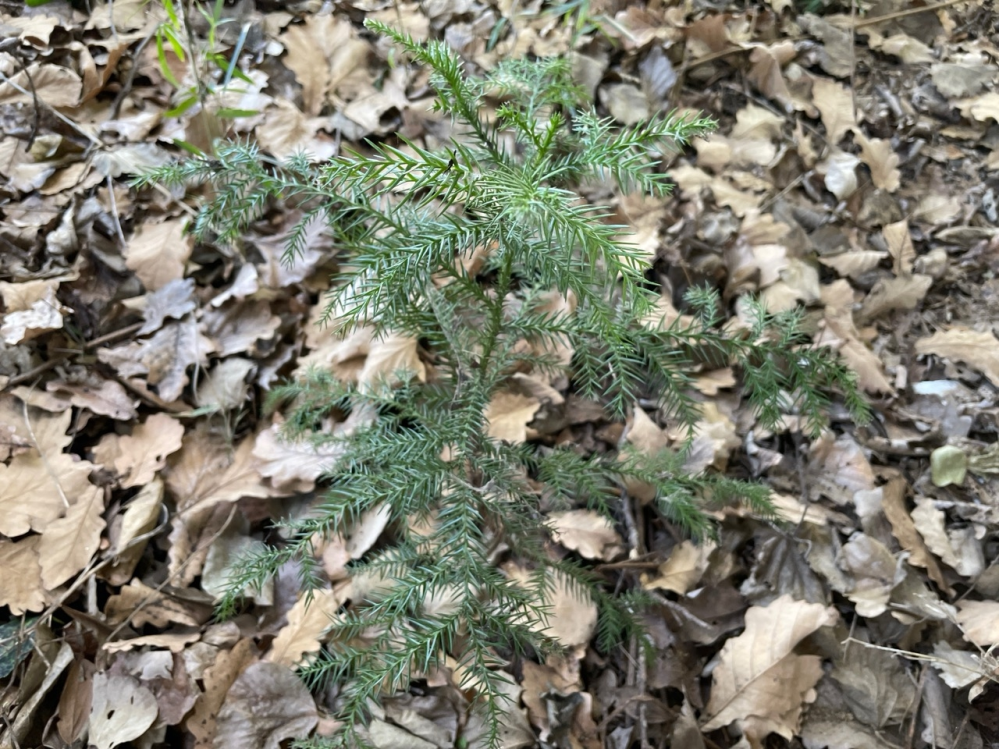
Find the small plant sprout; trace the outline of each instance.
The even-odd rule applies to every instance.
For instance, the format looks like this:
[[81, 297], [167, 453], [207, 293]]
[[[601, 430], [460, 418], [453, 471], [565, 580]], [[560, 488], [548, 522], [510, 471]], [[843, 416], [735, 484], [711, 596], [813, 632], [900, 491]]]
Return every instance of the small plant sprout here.
[[[460, 58], [443, 42], [420, 43], [377, 22], [367, 27], [390, 38], [412, 62], [429, 67], [439, 113], [453, 121], [453, 139], [438, 152], [400, 138], [312, 164], [304, 155], [277, 165], [248, 144], [220, 144], [212, 158], [195, 158], [162, 167], [141, 180], [179, 185], [208, 181], [212, 193], [195, 224], [197, 235], [215, 241], [233, 241], [276, 200], [299, 209], [301, 218], [286, 247], [288, 263], [303, 249], [309, 223], [322, 220], [334, 240], [340, 270], [328, 295], [327, 320], [333, 336], [368, 326], [375, 335], [415, 338], [430, 372], [424, 382], [403, 371], [379, 386], [344, 383], [323, 369], [274, 390], [270, 404], [285, 413], [285, 438], [339, 448], [325, 475], [327, 494], [306, 516], [282, 521], [282, 541], [235, 567], [219, 613], [227, 616], [240, 608], [243, 595], [288, 562], [296, 563], [306, 590], [326, 585], [316, 551], [323, 539], [349, 533], [361, 516], [380, 509], [390, 515], [386, 542], [353, 564], [354, 597], [334, 619], [325, 649], [300, 669], [313, 686], [335, 684], [344, 746], [362, 746], [373, 700], [409, 687], [410, 681], [448, 666], [487, 722], [486, 746], [498, 747], [507, 703], [504, 666], [514, 659], [560, 652], [560, 643], [547, 631], [548, 603], [555, 587], [599, 605], [598, 647], [606, 649], [641, 630], [642, 590], [608, 592], [601, 576], [573, 556], [554, 556], [544, 508], [584, 506], [614, 519], [624, 487], [638, 481], [653, 487], [661, 516], [695, 538], [712, 534], [710, 509], [736, 502], [765, 515], [773, 514], [766, 487], [707, 472], [686, 474], [684, 450], [603, 455], [500, 438], [492, 426], [498, 396], [514, 392], [517, 373], [566, 378], [573, 393], [600, 402], [607, 413], [622, 421], [639, 403], [655, 405], [674, 427], [691, 435], [700, 415], [691, 380], [697, 364], [735, 367], [762, 426], [774, 427], [791, 411], [814, 433], [824, 426], [831, 399], [838, 396], [858, 419], [866, 413], [852, 374], [829, 350], [812, 347], [800, 313], [771, 314], [754, 304], [752, 325], [735, 333], [721, 327], [718, 294], [699, 288], [686, 295], [687, 314], [664, 323], [660, 292], [645, 279], [641, 252], [629, 245], [607, 208], [585, 201], [579, 188], [607, 181], [623, 191], [664, 197], [672, 184], [662, 168], [662, 154], [714, 129], [711, 119], [669, 114], [623, 130], [585, 106], [565, 58], [505, 62], [482, 78], [467, 75]], [[323, 425], [350, 414], [359, 426], [350, 433], [331, 434]]]

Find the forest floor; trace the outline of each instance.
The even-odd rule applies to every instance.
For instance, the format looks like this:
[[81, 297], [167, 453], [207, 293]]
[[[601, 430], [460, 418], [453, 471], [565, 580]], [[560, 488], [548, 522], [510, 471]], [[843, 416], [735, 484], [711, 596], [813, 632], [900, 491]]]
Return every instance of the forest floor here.
[[[827, 432], [808, 441], [791, 413], [779, 434], [760, 430], [732, 369], [697, 373], [702, 412], [695, 454], [700, 467], [766, 482], [786, 523], [774, 523], [734, 510], [718, 513], [718, 540], [699, 546], [683, 539], [637, 497], [628, 501], [615, 528], [582, 509], [563, 514], [554, 553], [581, 555], [612, 588], [643, 587], [658, 601], [646, 618], [654, 649], [648, 658], [635, 641], [606, 654], [593, 647], [593, 606], [568, 596], [556, 602], [551, 626], [570, 650], [560, 661], [509, 663], [517, 689], [509, 708], [503, 746], [597, 749], [791, 746], [834, 749], [999, 747], [999, 518], [999, 92], [999, 22], [989, 3], [898, 0], [643, 3], [488, 0], [241, 2], [223, 7], [217, 27], [191, 3], [138, 0], [26, 6], [0, 0], [0, 698], [0, 747], [137, 746], [257, 748], [331, 732], [333, 692], [311, 694], [292, 670], [321, 647], [330, 614], [351, 597], [348, 564], [377, 546], [387, 530], [382, 514], [365, 517], [350, 540], [333, 539], [321, 553], [331, 588], [306, 609], [290, 569], [234, 620], [216, 623], [211, 612], [230, 560], [270, 539], [269, 519], [305, 512], [318, 496], [323, 456], [276, 438], [280, 419], [261, 406], [270, 387], [314, 363], [361, 381], [421, 360], [416, 342], [337, 340], [316, 325], [333, 258], [321, 231], [293, 267], [280, 263], [290, 212], [273, 205], [236, 248], [195, 243], [186, 231], [204, 194], [129, 188], [131, 176], [225, 136], [252, 139], [277, 159], [301, 150], [326, 159], [346, 144], [404, 136], [430, 149], [443, 145], [425, 72], [402, 63], [361, 24], [376, 17], [421, 39], [444, 38], [477, 71], [510, 57], [572, 55], [575, 74], [602, 114], [629, 125], [671, 108], [699, 110], [718, 119], [719, 131], [670, 160], [677, 189], [669, 199], [608, 195], [648, 260], [648, 277], [674, 302], [690, 285], [708, 283], [721, 290], [731, 317], [755, 294], [773, 310], [802, 305], [817, 343], [836, 348], [856, 372], [876, 418], [862, 429], [834, 409]], [[506, 417], [521, 439], [606, 453], [627, 439], [641, 449], [660, 449], [678, 438], [661, 415], [638, 406], [626, 424], [609, 420], [597, 405], [552, 387]], [[479, 747], [467, 700], [444, 668], [377, 707], [370, 737], [380, 749]]]

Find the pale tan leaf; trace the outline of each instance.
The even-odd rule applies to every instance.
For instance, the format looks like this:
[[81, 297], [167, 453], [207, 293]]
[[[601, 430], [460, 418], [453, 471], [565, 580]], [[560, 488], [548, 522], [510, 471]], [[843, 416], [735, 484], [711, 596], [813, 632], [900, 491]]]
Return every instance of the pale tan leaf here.
[[[171, 632], [142, 636], [128, 640], [107, 642], [102, 646], [103, 650], [113, 653], [123, 652], [147, 646], [165, 650], [152, 651], [142, 654], [148, 656], [160, 656], [168, 665], [161, 670], [165, 679], [169, 673], [172, 662], [167, 651], [174, 653], [179, 653], [184, 650], [186, 645], [198, 641], [201, 637], [201, 633], [197, 631], [189, 631], [187, 632]], [[154, 669], [156, 661], [147, 664], [150, 671]], [[144, 667], [142, 679], [146, 679], [146, 671]]]
[[843, 85], [831, 79], [816, 77], [813, 81], [812, 93], [814, 106], [819, 110], [822, 122], [826, 129], [826, 139], [831, 146], [836, 146], [849, 130], [855, 130], [857, 124], [853, 116], [854, 109], [852, 96], [849, 90]]
[[359, 38], [350, 20], [333, 14], [308, 16], [304, 25], [290, 27], [280, 38], [288, 53], [282, 62], [295, 74], [298, 82], [302, 87], [303, 106], [305, 113], [311, 116], [319, 115], [328, 98], [347, 77], [363, 66], [369, 50], [368, 44]]
[[115, 544], [117, 551], [115, 562], [103, 573], [113, 585], [122, 585], [128, 582], [146, 546], [145, 542], [132, 543], [137, 538], [153, 530], [160, 519], [164, 489], [163, 481], [158, 477], [154, 477], [142, 486], [138, 494], [130, 500], [122, 517]]
[[313, 595], [311, 601], [307, 602], [307, 597], [302, 595], [287, 614], [287, 623], [278, 633], [265, 657], [266, 661], [293, 668], [299, 665], [306, 656], [319, 650], [322, 639], [333, 623], [333, 618], [342, 603], [332, 590], [319, 590]]
[[96, 414], [107, 416], [113, 419], [127, 421], [137, 418], [137, 408], [139, 401], [130, 396], [127, 390], [116, 381], [103, 379], [94, 374], [81, 383], [75, 383], [60, 381], [51, 381], [46, 384], [46, 390], [63, 395], [68, 393], [72, 405], [80, 408], [87, 409]]
[[229, 411], [242, 407], [249, 396], [248, 377], [256, 370], [256, 365], [248, 359], [237, 357], [230, 357], [219, 362], [198, 385], [195, 401], [199, 408], [206, 408], [215, 411]]
[[950, 592], [950, 587], [947, 583], [940, 568], [919, 531], [915, 520], [916, 510], [910, 515], [905, 505], [905, 479], [896, 478], [891, 480], [882, 489], [882, 509], [892, 527], [893, 534], [904, 549], [910, 553], [909, 563], [926, 569], [929, 576], [942, 590]]
[[695, 426], [694, 440], [684, 464], [684, 470], [693, 475], [701, 472], [710, 466], [725, 470], [730, 452], [741, 445], [741, 441], [736, 432], [735, 424], [728, 415], [720, 411], [715, 401], [708, 401], [701, 405], [701, 417]]
[[[324, 260], [328, 259], [333, 249], [329, 228], [325, 220], [321, 218], [309, 219], [302, 230], [297, 224], [304, 218], [300, 211], [292, 211], [285, 218], [285, 229], [277, 233], [260, 237], [251, 237], [250, 240], [263, 257], [263, 261], [253, 266], [243, 266], [255, 272], [251, 280], [271, 289], [281, 289], [307, 280]], [[294, 236], [296, 250], [295, 262], [291, 264], [285, 261], [286, 249]], [[325, 310], [326, 302], [322, 300], [317, 306]], [[217, 296], [212, 302], [212, 306], [220, 306]], [[249, 278], [242, 281], [248, 287], [252, 284]]]
[[649, 455], [655, 455], [668, 446], [669, 440], [665, 430], [656, 425], [644, 410], [637, 406], [633, 410], [632, 417], [628, 425], [625, 439], [640, 452]]
[[976, 577], [984, 569], [985, 561], [980, 542], [975, 536], [975, 527], [946, 527], [944, 511], [937, 509], [933, 500], [921, 497], [916, 502], [917, 506], [912, 512], [912, 520], [929, 549], [945, 563], [965, 577]]
[[373, 339], [358, 378], [362, 391], [369, 391], [380, 386], [400, 384], [413, 377], [422, 382], [426, 382], [426, 367], [420, 358], [418, 352], [418, 341], [414, 337], [395, 334], [391, 334], [381, 338]]
[[596, 604], [587, 597], [581, 597], [576, 585], [572, 587], [564, 576], [555, 573], [551, 592], [545, 598], [545, 603], [548, 607], [547, 626], [543, 631], [567, 648], [583, 645], [589, 642], [596, 629], [598, 614]]
[[[296, 440], [289, 439], [282, 436], [280, 423], [276, 423], [258, 433], [253, 448], [253, 455], [257, 463], [257, 469], [261, 475], [270, 478], [274, 487], [293, 488], [297, 491], [308, 491], [323, 472], [333, 466], [345, 450], [344, 445], [335, 443], [316, 446], [306, 437]], [[333, 433], [346, 436], [353, 431], [354, 423], [343, 422], [333, 427]]]
[[965, 97], [974, 95], [991, 83], [994, 76], [994, 69], [991, 65], [955, 63], [938, 63], [930, 66], [931, 76], [934, 85], [940, 93], [948, 97]]
[[607, 85], [599, 90], [599, 96], [601, 101], [614, 118], [626, 126], [634, 125], [649, 118], [649, 104], [646, 96], [638, 87], [631, 84], [623, 83]]
[[46, 299], [54, 298], [52, 293], [59, 289], [60, 281], [52, 279], [43, 279], [20, 283], [0, 282], [0, 296], [2, 296], [4, 308], [7, 313], [28, 310], [32, 308], [36, 302]]
[[88, 490], [75, 495], [74, 500], [64, 516], [48, 524], [42, 533], [39, 551], [43, 584], [50, 590], [60, 585], [86, 566], [99, 547], [101, 532], [105, 526], [102, 514], [104, 509], [103, 490], [92, 485]]
[[[240, 519], [226, 526], [223, 532], [208, 545], [200, 575], [200, 587], [217, 601], [223, 596], [228, 587], [236, 566], [244, 559], [258, 555], [268, 550], [266, 544], [259, 539], [249, 536], [245, 522]], [[272, 576], [259, 586], [247, 586], [241, 592], [242, 596], [260, 606], [271, 606], [274, 602], [274, 580]]]
[[387, 526], [392, 514], [391, 507], [387, 504], [382, 504], [363, 513], [351, 529], [349, 537], [346, 541], [345, 550], [351, 559], [359, 559], [373, 546]]
[[737, 383], [733, 369], [730, 366], [722, 369], [712, 370], [708, 372], [697, 376], [694, 381], [693, 385], [702, 394], [710, 396], [717, 396], [721, 389], [726, 389], [735, 387]]
[[715, 547], [714, 543], [695, 544], [687, 539], [674, 548], [666, 562], [660, 565], [655, 576], [643, 576], [642, 585], [644, 589], [662, 589], [672, 591], [683, 596], [696, 586], [707, 569], [710, 556]]
[[16, 541], [0, 540], [0, 567], [3, 571], [0, 581], [0, 606], [8, 606], [12, 615], [19, 616], [29, 611], [35, 612], [42, 611], [46, 604], [46, 598], [41, 579], [41, 570], [38, 549], [40, 536], [32, 535]]
[[114, 467], [122, 477], [121, 486], [127, 488], [144, 485], [151, 481], [154, 475], [165, 466], [167, 457], [181, 448], [184, 428], [180, 422], [166, 414], [158, 413], [152, 415], [144, 422], [133, 428], [132, 434], [116, 437]]
[[999, 121], [999, 93], [992, 91], [969, 99], [965, 99], [955, 103], [965, 117], [969, 117], [982, 122], [989, 120]]
[[89, 481], [89, 475], [94, 466], [86, 462], [76, 460], [68, 454], [47, 455], [44, 459], [34, 451], [13, 457], [9, 465], [0, 464], [0, 532], [10, 537], [20, 536], [31, 530], [42, 532], [66, 510], [71, 498], [88, 497], [96, 488]]
[[330, 158], [337, 152], [333, 141], [318, 139], [316, 135], [321, 126], [328, 126], [328, 119], [320, 118], [308, 118], [291, 102], [283, 99], [279, 99], [265, 110], [264, 122], [257, 126], [255, 130], [256, 139], [260, 146], [277, 158], [284, 159], [298, 152], [304, 152], [311, 158], [318, 161]]
[[893, 259], [893, 268], [896, 275], [911, 273], [916, 255], [908, 227], [908, 222], [904, 220], [886, 225], [882, 228], [882, 235], [890, 253]]
[[73, 744], [88, 726], [93, 694], [93, 679], [95, 666], [88, 661], [80, 659], [73, 662], [70, 667], [58, 706], [58, 715], [57, 730], [61, 738], [69, 745]]
[[112, 676], [102, 672], [95, 674], [93, 682], [93, 699], [91, 708], [89, 728], [89, 743], [100, 749], [108, 749], [138, 739], [154, 722], [158, 715], [157, 701], [153, 694], [132, 677], [119, 675]]
[[836, 270], [839, 275], [855, 278], [877, 267], [884, 258], [888, 257], [888, 253], [870, 250], [866, 251], [860, 251], [846, 252], [835, 256], [819, 257], [819, 262]]
[[904, 274], [894, 278], [880, 280], [870, 292], [862, 305], [859, 315], [860, 320], [872, 320], [889, 311], [898, 309], [905, 310], [914, 309], [925, 297], [933, 282], [932, 277], [918, 274]]
[[185, 235], [186, 219], [174, 219], [155, 224], [143, 224], [131, 237], [125, 250], [126, 266], [135, 272], [147, 290], [154, 291], [173, 281], [183, 277], [185, 265], [190, 255], [193, 245], [192, 237]]
[[787, 111], [792, 111], [792, 97], [782, 73], [782, 59], [781, 51], [773, 48], [769, 49], [762, 46], [755, 46], [750, 53], [749, 61], [751, 66], [746, 78], [753, 85], [766, 97], [778, 103]]
[[848, 283], [841, 280], [822, 288], [822, 300], [827, 306], [825, 312], [826, 329], [822, 331], [815, 341], [816, 345], [827, 345], [839, 350], [843, 357], [858, 375], [858, 384], [868, 393], [895, 391], [885, 376], [883, 364], [870, 348], [861, 340], [853, 319], [853, 293]]
[[[588, 643], [596, 629], [598, 614], [597, 606], [586, 594], [559, 572], [549, 572], [551, 578], [544, 602], [547, 608], [547, 615], [544, 622], [532, 622], [530, 626], [535, 630], [552, 637], [566, 648], [574, 648]], [[519, 584], [526, 584], [530, 577], [530, 572], [511, 563], [504, 565], [504, 570], [510, 578]]]
[[856, 533], [842, 548], [840, 555], [840, 566], [852, 576], [852, 581], [846, 593], [847, 597], [854, 602], [858, 614], [865, 617], [875, 617], [885, 612], [894, 590], [905, 577], [904, 568], [884, 544], [863, 533]]
[[806, 694], [822, 676], [821, 659], [815, 656], [797, 656], [792, 652], [800, 641], [822, 627], [834, 625], [838, 619], [835, 609], [782, 596], [766, 607], [751, 607], [746, 614], [746, 628], [742, 634], [727, 641], [720, 654], [720, 662], [713, 672], [711, 694], [702, 730], [708, 731], [751, 718], [762, 719], [770, 723], [773, 730], [793, 737], [800, 709]]
[[890, 141], [881, 139], [868, 139], [858, 132], [855, 137], [861, 149], [861, 160], [870, 168], [872, 180], [876, 187], [891, 192], [897, 191], [901, 182], [901, 174], [898, 168], [900, 158], [893, 150]]
[[956, 618], [965, 639], [977, 646], [986, 650], [999, 643], [999, 601], [982, 601], [964, 600], [957, 603], [959, 611]]
[[16, 191], [26, 193], [41, 188], [55, 170], [54, 162], [36, 161], [28, 151], [26, 142], [17, 138], [7, 138], [0, 141], [0, 175], [6, 176], [9, 186]]
[[128, 621], [136, 628], [140, 628], [147, 624], [160, 629], [172, 623], [188, 627], [199, 627], [211, 618], [212, 608], [210, 597], [197, 591], [191, 590], [182, 591], [177, 595], [157, 590], [146, 585], [134, 578], [128, 585], [121, 588], [118, 594], [110, 597], [105, 607], [105, 614], [109, 623], [115, 625]]
[[43, 295], [26, 308], [21, 310], [9, 311], [2, 316], [2, 325], [0, 325], [0, 335], [7, 344], [14, 345], [33, 339], [43, 334], [63, 327], [63, 315], [70, 311], [57, 300], [55, 287], [48, 287]]
[[525, 442], [527, 438], [527, 424], [531, 422], [541, 405], [537, 399], [506, 391], [496, 393], [485, 411], [485, 418], [487, 422], [487, 434], [494, 439], [510, 442], [515, 444]]
[[615, 529], [613, 523], [603, 515], [591, 510], [574, 510], [570, 511], [550, 513], [549, 520], [555, 541], [589, 559], [611, 560], [623, 551], [622, 539]]
[[0, 424], [8, 430], [11, 435], [16, 435], [15, 443], [19, 443], [23, 446], [32, 446], [46, 455], [61, 453], [73, 440], [73, 436], [67, 434], [72, 418], [72, 414], [68, 407], [48, 410], [32, 406], [29, 399], [34, 395], [46, 395], [37, 389], [19, 387], [12, 390], [12, 397], [0, 393]]
[[940, 673], [941, 677], [947, 685], [954, 689], [960, 689], [989, 676], [988, 672], [982, 663], [981, 657], [977, 654], [953, 648], [947, 641], [934, 643], [934, 655], [938, 656], [930, 662]]
[[919, 40], [902, 33], [894, 33], [889, 38], [880, 38], [875, 34], [871, 34], [869, 41], [869, 48], [897, 57], [904, 63], [914, 65], [932, 62], [936, 59], [931, 48]]
[[288, 739], [307, 736], [317, 723], [318, 715], [314, 700], [302, 680], [289, 668], [273, 663], [263, 661], [250, 664], [236, 679], [230, 688], [217, 718], [217, 735], [225, 738], [223, 744], [229, 749], [279, 749], [282, 742]]
[[232, 684], [243, 670], [256, 659], [256, 647], [252, 638], [241, 639], [230, 651], [221, 650], [212, 664], [205, 669], [203, 676], [204, 689], [187, 720], [187, 727], [195, 739], [195, 749], [211, 749], [215, 746], [214, 742], [217, 726], [216, 722], [219, 711]]
[[829, 717], [809, 710], [801, 730], [801, 737], [806, 749], [892, 749], [893, 745], [883, 742], [872, 732], [854, 719], [846, 719], [839, 714]]
[[980, 332], [964, 327], [957, 326], [945, 331], [939, 331], [933, 335], [916, 341], [915, 352], [922, 355], [931, 354], [947, 359], [963, 362], [985, 375], [993, 385], [999, 386], [999, 342], [991, 332]]
[[[87, 28], [106, 29], [114, 28], [119, 35], [122, 31], [134, 31], [142, 29], [153, 29], [159, 22], [167, 20], [163, 7], [159, 5], [152, 4], [145, 0], [96, 0], [91, 4]], [[142, 38], [146, 33], [140, 33], [137, 38]]]
[[234, 502], [243, 497], [267, 497], [275, 494], [274, 490], [264, 485], [262, 477], [257, 468], [257, 460], [253, 457], [254, 439], [250, 438], [245, 439], [231, 451], [216, 437], [210, 434], [206, 428], [199, 428], [189, 433], [179, 454], [172, 459], [166, 480], [167, 487], [177, 503], [178, 512], [190, 514], [219, 502]]
[[912, 215], [914, 220], [920, 220], [935, 225], [950, 223], [961, 215], [962, 205], [960, 198], [954, 195], [948, 195], [937, 193], [930, 193], [921, 197], [920, 201]]
[[0, 82], [0, 104], [33, 104], [33, 94], [50, 107], [74, 107], [79, 103], [83, 80], [74, 72], [66, 67], [49, 64], [31, 64], [26, 71], [20, 70], [15, 74], [11, 75], [9, 81]]
[[759, 208], [763, 198], [748, 192], [739, 189], [723, 177], [717, 177], [709, 184], [712, 194], [717, 205], [730, 208], [737, 217], [744, 217], [750, 212]]
[[763, 138], [771, 140], [781, 139], [783, 127], [786, 122], [785, 118], [772, 112], [768, 109], [750, 103], [736, 113], [736, 123], [728, 136], [735, 140], [747, 138]]

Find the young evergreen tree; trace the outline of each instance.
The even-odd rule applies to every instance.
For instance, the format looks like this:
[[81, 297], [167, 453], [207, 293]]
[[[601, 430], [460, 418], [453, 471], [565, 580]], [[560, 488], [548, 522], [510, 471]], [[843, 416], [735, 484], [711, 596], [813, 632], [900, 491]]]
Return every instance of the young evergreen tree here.
[[[373, 698], [407, 688], [413, 675], [431, 672], [453, 657], [463, 686], [474, 691], [490, 728], [486, 743], [498, 746], [505, 705], [502, 664], [511, 657], [558, 651], [558, 644], [545, 633], [546, 597], [557, 584], [600, 605], [599, 646], [604, 648], [637, 631], [641, 591], [614, 596], [604, 590], [599, 577], [571, 558], [555, 559], [545, 550], [551, 534], [539, 506], [539, 484], [548, 503], [589, 507], [612, 516], [612, 504], [630, 479], [652, 485], [661, 514], [696, 538], [711, 532], [705, 508], [739, 501], [766, 515], [770, 508], [765, 487], [710, 474], [684, 475], [682, 450], [654, 455], [583, 456], [572, 450], [512, 444], [489, 437], [488, 406], [517, 370], [568, 374], [575, 393], [601, 401], [609, 412], [623, 418], [640, 398], [653, 401], [689, 433], [699, 417], [689, 378], [695, 361], [736, 366], [762, 425], [775, 426], [785, 413], [797, 412], [813, 432], [823, 425], [831, 392], [838, 392], [855, 417], [866, 413], [852, 374], [829, 351], [810, 347], [798, 314], [771, 315], [756, 306], [753, 329], [730, 336], [719, 327], [717, 294], [703, 289], [687, 295], [693, 316], [664, 326], [637, 251], [623, 242], [605, 209], [582, 200], [578, 186], [607, 180], [623, 191], [662, 196], [670, 190], [658, 154], [712, 130], [713, 121], [669, 115], [623, 130], [584, 107], [565, 59], [504, 62], [482, 79], [467, 76], [460, 60], [444, 42], [419, 43], [378, 23], [368, 27], [391, 38], [416, 62], [431, 68], [438, 110], [453, 120], [455, 136], [443, 152], [379, 144], [314, 165], [303, 157], [275, 165], [250, 145], [220, 144], [215, 155], [160, 168], [142, 182], [211, 183], [213, 195], [196, 220], [195, 234], [220, 241], [233, 240], [277, 198], [304, 211], [286, 249], [289, 263], [301, 252], [310, 222], [324, 221], [335, 240], [341, 270], [329, 295], [328, 320], [336, 336], [360, 326], [417, 337], [431, 357], [435, 376], [423, 385], [400, 373], [395, 386], [357, 388], [321, 371], [275, 390], [272, 403], [287, 410], [286, 438], [338, 444], [341, 454], [325, 475], [329, 492], [307, 517], [284, 522], [286, 541], [236, 566], [219, 610], [233, 613], [246, 589], [260, 584], [287, 562], [296, 560], [308, 591], [324, 585], [314, 550], [322, 539], [349, 532], [362, 513], [388, 507], [395, 544], [354, 564], [352, 573], [369, 593], [335, 618], [327, 647], [301, 671], [311, 684], [337, 682], [345, 745], [360, 745]], [[324, 420], [360, 409], [376, 415], [367, 426], [343, 437], [323, 433]], [[532, 571], [527, 580], [509, 578], [497, 564], [497, 558], [511, 558]], [[461, 262], [477, 250], [487, 258], [477, 273]], [[549, 352], [568, 346], [574, 353], [569, 367]], [[487, 98], [502, 102], [489, 122], [482, 115]], [[552, 313], [551, 292], [573, 303]]]

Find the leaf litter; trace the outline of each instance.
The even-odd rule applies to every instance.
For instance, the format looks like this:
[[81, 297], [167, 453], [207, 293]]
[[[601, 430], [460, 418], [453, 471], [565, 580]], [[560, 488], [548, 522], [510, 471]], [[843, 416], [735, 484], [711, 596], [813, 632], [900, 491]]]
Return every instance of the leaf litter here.
[[[259, 747], [331, 732], [331, 693], [306, 690], [291, 670], [319, 653], [332, 618], [355, 593], [348, 562], [373, 553], [391, 525], [380, 511], [317, 551], [329, 584], [307, 608], [289, 569], [230, 623], [212, 623], [214, 598], [237, 551], [272, 539], [271, 520], [307, 515], [336, 452], [279, 440], [280, 416], [262, 410], [269, 388], [312, 367], [371, 389], [405, 378], [432, 381], [433, 365], [418, 341], [361, 329], [345, 335], [317, 326], [334, 249], [315, 226], [293, 266], [279, 259], [294, 213], [271, 205], [239, 246], [195, 245], [186, 232], [199, 196], [127, 188], [127, 176], [176, 156], [173, 140], [206, 144], [213, 126], [255, 141], [276, 158], [301, 150], [322, 159], [369, 137], [436, 147], [449, 128], [429, 110], [425, 73], [398, 65], [360, 23], [371, 15], [422, 38], [443, 37], [474, 67], [489, 69], [501, 58], [566, 54], [601, 112], [626, 124], [675, 105], [719, 119], [719, 132], [674, 158], [675, 197], [616, 196], [618, 217], [629, 226], [670, 321], [686, 288], [708, 282], [724, 290], [731, 327], [744, 326], [740, 300], [757, 293], [773, 311], [803, 305], [817, 344], [833, 346], [855, 370], [878, 415], [871, 427], [856, 428], [834, 414], [825, 434], [809, 444], [791, 412], [778, 434], [759, 429], [730, 370], [704, 370], [695, 380], [703, 415], [688, 464], [768, 483], [783, 523], [725, 510], [714, 542], [694, 545], [651, 512], [643, 486], [629, 485], [611, 523], [590, 508], [546, 505], [553, 556], [580, 556], [613, 587], [625, 580], [646, 590], [649, 650], [635, 640], [607, 653], [595, 648], [596, 607], [552, 581], [550, 631], [569, 648], [565, 658], [507, 663], [511, 697], [501, 734], [505, 747], [794, 746], [808, 747], [983, 746], [999, 741], [997, 666], [997, 445], [999, 186], [995, 180], [997, 45], [995, 12], [981, 2], [876, 5], [595, 3], [572, 5], [455, 0], [428, 3], [236, 4], [219, 42], [235, 71], [214, 104], [172, 111], [188, 62], [148, 42], [166, 16], [160, 4], [117, 0], [82, 13], [68, 3], [0, 7], [0, 118], [0, 297], [0, 607], [0, 661], [9, 680], [2, 745], [173, 745]], [[486, 409], [491, 436], [574, 448], [588, 455], [630, 447], [651, 455], [676, 441], [668, 417], [640, 403], [624, 424], [566, 390], [566, 381], [522, 373]], [[386, 701], [369, 728], [375, 746], [478, 746], [482, 736], [455, 663]], [[467, 272], [479, 269], [490, 248], [468, 248]], [[357, 425], [333, 416], [323, 429], [348, 431]], [[572, 314], [574, 300], [552, 299], [552, 310]]]

